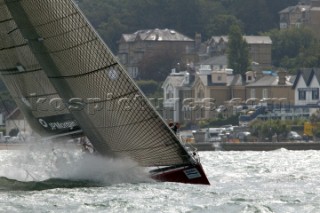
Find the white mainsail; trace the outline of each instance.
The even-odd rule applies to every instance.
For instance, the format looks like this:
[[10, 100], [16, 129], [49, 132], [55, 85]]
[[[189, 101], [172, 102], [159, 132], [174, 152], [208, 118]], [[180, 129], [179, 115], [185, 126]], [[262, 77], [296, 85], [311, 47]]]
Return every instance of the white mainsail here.
[[[119, 156], [129, 156], [143, 166], [156, 166], [190, 164], [194, 161], [185, 148], [159, 115], [116, 59], [108, 48], [89, 23], [76, 5], [70, 0], [22, 0], [18, 1], [6, 0], [0, 0], [0, 6], [6, 5], [24, 38], [28, 41], [28, 45], [52, 84], [58, 93], [67, 103], [71, 100], [78, 100], [78, 107], [70, 106], [70, 111], [79, 124], [85, 134], [97, 150], [102, 154]], [[23, 66], [25, 62], [20, 62]]]

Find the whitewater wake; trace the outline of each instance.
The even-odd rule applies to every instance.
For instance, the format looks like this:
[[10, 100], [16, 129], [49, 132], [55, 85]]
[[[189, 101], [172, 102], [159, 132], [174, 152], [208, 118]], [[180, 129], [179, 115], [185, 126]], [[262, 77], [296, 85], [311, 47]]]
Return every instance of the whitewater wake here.
[[31, 144], [20, 150], [0, 150], [0, 189], [16, 188], [20, 190], [27, 189], [37, 190], [41, 189], [61, 187], [101, 186], [122, 183], [131, 183], [148, 182], [152, 181], [148, 176], [147, 171], [143, 168], [139, 167], [136, 163], [128, 159], [111, 159], [94, 154], [82, 152], [80, 148], [75, 143], [53, 143], [48, 142], [44, 143]]

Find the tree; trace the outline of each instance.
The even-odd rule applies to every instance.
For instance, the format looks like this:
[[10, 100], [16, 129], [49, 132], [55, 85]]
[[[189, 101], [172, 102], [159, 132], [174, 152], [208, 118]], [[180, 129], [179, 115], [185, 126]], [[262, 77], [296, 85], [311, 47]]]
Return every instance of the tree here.
[[236, 24], [239, 25], [241, 24], [242, 25], [234, 16], [230, 15], [219, 15], [213, 17], [206, 22], [205, 32], [207, 33], [206, 37], [210, 37], [214, 35], [225, 35], [229, 33], [229, 31], [228, 27]]
[[228, 39], [228, 46], [227, 50], [228, 58], [228, 66], [234, 70], [234, 74], [239, 74], [244, 75], [247, 70], [248, 70], [249, 64], [249, 54], [248, 45], [241, 33], [241, 28], [237, 25], [232, 25], [229, 32]]
[[[161, 51], [151, 54], [145, 54], [138, 66], [139, 68], [139, 78], [143, 80], [148, 80], [163, 81], [168, 76], [174, 66], [175, 68], [178, 62], [179, 64], [181, 59], [182, 55], [173, 50], [168, 50], [166, 51]], [[185, 64], [181, 64], [182, 67]]]
[[98, 30], [99, 34], [108, 45], [110, 49], [114, 52], [116, 52], [117, 47], [118, 49], [118, 44], [112, 41], [120, 40], [121, 36], [121, 32], [125, 31], [127, 29], [125, 25], [124, 25], [116, 18], [110, 18], [108, 22], [103, 22], [99, 25]]
[[296, 5], [299, 0], [218, 0], [183, 0], [137, 0], [133, 1], [123, 0], [77, 0], [78, 4], [95, 28], [101, 33], [103, 38], [110, 48], [115, 52], [117, 48], [117, 42], [120, 38], [119, 35], [126, 33], [131, 33], [142, 29], [165, 28], [174, 29], [190, 37], [194, 36], [195, 32], [201, 33], [205, 41], [213, 35], [219, 35], [227, 33], [229, 26], [235, 22], [241, 23], [246, 34], [256, 35], [262, 32], [268, 31], [279, 26], [279, 16], [278, 12], [286, 7]]
[[265, 140], [267, 137], [269, 141], [270, 140], [272, 139], [272, 136], [277, 135], [278, 142], [280, 140], [284, 140], [290, 130], [289, 123], [287, 123], [291, 121], [273, 120], [269, 120], [265, 121], [261, 120], [256, 120], [251, 123], [249, 127], [252, 134], [254, 136], [259, 138], [259, 140]]
[[284, 67], [292, 71], [297, 67], [318, 67], [320, 64], [320, 44], [319, 42], [308, 28], [292, 28], [294, 29], [280, 30], [272, 30], [265, 34], [269, 35], [272, 41], [272, 56], [273, 66]]
[[149, 97], [149, 96], [154, 95], [157, 91], [161, 91], [162, 92], [161, 88], [160, 87], [158, 82], [153, 80], [139, 80], [141, 81], [136, 81], [136, 82], [141, 90], [143, 91], [145, 95]]

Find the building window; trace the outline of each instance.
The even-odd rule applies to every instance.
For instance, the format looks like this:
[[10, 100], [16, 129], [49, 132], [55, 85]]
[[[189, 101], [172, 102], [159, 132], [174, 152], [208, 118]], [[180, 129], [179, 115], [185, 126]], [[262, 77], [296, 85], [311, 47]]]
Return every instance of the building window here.
[[132, 78], [137, 78], [137, 77], [139, 73], [138, 72], [138, 68], [136, 67], [127, 67], [127, 71]]
[[286, 29], [287, 27], [287, 23], [280, 23], [280, 28], [282, 29]]
[[201, 118], [201, 113], [200, 108], [198, 108], [194, 111], [195, 113], [196, 120], [200, 120]]
[[222, 81], [222, 76], [218, 76], [217, 79], [218, 81]]
[[256, 94], [255, 96], [255, 89], [251, 89], [250, 92], [250, 96], [251, 98], [255, 98]]
[[312, 91], [312, 100], [318, 100], [319, 98], [319, 88], [313, 88]]
[[173, 89], [171, 85], [169, 85], [166, 90], [166, 99], [170, 99], [173, 98]]
[[126, 54], [120, 54], [119, 57], [120, 62], [123, 64], [127, 64], [128, 62], [128, 55]]
[[191, 109], [190, 111], [189, 107], [184, 107], [183, 110], [184, 116], [184, 120], [190, 120], [191, 118]]
[[306, 91], [304, 90], [299, 90], [298, 93], [298, 97], [299, 95], [298, 99], [301, 100], [306, 100]]
[[199, 99], [203, 99], [204, 97], [204, 92], [202, 88], [200, 88], [198, 92], [197, 97]]
[[268, 98], [268, 90], [267, 89], [263, 89], [262, 94], [262, 98]]
[[201, 118], [205, 118], [205, 108], [203, 107], [200, 108], [201, 112], [200, 111], [201, 114]]

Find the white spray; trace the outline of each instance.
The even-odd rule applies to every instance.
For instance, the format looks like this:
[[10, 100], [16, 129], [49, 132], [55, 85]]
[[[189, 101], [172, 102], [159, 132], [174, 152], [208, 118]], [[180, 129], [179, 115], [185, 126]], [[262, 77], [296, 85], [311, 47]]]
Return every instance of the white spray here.
[[40, 181], [53, 178], [58, 178], [72, 180], [84, 180], [95, 181], [104, 184], [129, 183], [144, 182], [149, 182], [150, 180], [146, 171], [134, 162], [128, 159], [109, 159], [98, 155], [82, 152], [80, 148], [75, 143], [59, 143], [43, 142], [41, 143], [31, 144], [20, 150], [0, 150], [0, 176], [23, 181]]

